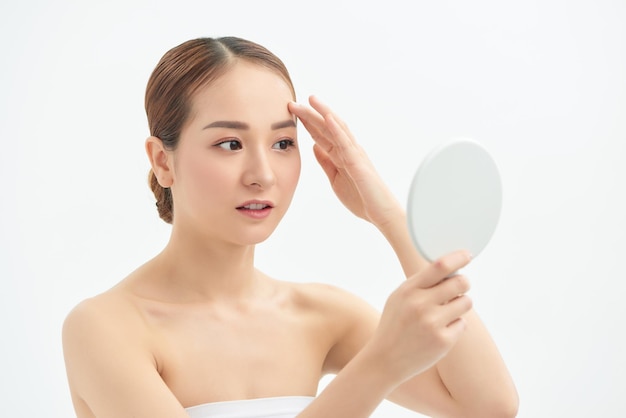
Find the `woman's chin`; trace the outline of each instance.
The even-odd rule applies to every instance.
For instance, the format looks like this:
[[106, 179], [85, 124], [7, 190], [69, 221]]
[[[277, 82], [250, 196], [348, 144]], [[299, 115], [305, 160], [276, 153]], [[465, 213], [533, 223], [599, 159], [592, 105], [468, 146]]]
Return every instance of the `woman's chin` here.
[[259, 244], [267, 240], [272, 234], [274, 231], [273, 229], [270, 231], [250, 231], [246, 234], [242, 234], [237, 241], [242, 245], [254, 245]]

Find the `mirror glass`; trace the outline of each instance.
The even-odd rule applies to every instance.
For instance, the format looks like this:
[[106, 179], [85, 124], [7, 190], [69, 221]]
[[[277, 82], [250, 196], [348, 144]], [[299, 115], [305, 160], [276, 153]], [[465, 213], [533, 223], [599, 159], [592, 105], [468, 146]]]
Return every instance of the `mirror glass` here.
[[484, 147], [476, 141], [462, 138], [450, 141], [431, 151], [422, 162], [416, 172], [410, 187], [407, 209], [408, 226], [414, 243], [419, 251], [427, 260], [432, 261], [447, 253], [462, 249], [469, 250], [474, 258], [483, 250], [491, 238], [499, 220], [502, 203], [502, 188], [500, 174], [494, 160]]

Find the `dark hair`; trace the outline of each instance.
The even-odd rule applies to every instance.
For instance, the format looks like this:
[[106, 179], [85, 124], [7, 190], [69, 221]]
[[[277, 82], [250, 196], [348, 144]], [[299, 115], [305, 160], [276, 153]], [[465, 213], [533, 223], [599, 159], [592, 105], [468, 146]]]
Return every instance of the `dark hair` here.
[[[239, 59], [260, 65], [275, 71], [284, 79], [290, 88], [295, 100], [295, 91], [287, 69], [279, 58], [264, 47], [251, 41], [235, 37], [223, 37], [219, 38], [200, 38], [187, 41], [169, 50], [161, 59], [152, 73], [147, 85], [145, 99], [145, 107], [151, 136], [159, 138], [166, 149], [173, 150], [177, 147], [181, 130], [189, 116], [191, 108], [191, 99], [195, 92], [223, 75]], [[171, 190], [160, 185], [153, 171], [149, 172], [149, 184], [157, 200], [156, 204], [159, 215], [165, 222], [172, 223], [173, 215], [173, 202]]]

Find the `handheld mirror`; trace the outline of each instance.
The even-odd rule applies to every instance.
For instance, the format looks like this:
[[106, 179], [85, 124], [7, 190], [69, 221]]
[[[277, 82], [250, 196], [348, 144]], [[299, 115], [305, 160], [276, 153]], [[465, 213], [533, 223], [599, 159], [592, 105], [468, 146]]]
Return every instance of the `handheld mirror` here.
[[475, 257], [483, 250], [493, 235], [499, 219], [502, 202], [502, 189], [500, 176], [496, 164], [485, 148], [475, 141], [468, 139], [457, 139], [442, 145], [429, 153], [417, 170], [410, 187], [407, 209], [408, 225], [413, 241], [419, 251], [428, 261], [432, 261], [448, 253], [463, 249], [468, 250]]

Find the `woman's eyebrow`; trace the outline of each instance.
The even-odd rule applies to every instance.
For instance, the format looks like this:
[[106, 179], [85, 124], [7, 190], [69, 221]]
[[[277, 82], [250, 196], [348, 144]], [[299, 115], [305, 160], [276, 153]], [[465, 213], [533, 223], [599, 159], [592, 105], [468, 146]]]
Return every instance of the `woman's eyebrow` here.
[[[251, 128], [247, 123], [239, 121], [230, 121], [223, 120], [219, 121], [215, 121], [205, 126], [203, 129], [216, 128], [224, 128], [240, 130], [248, 130]], [[296, 127], [296, 123], [293, 119], [289, 119], [284, 121], [274, 123], [270, 126], [272, 130], [276, 130], [285, 128], [290, 127]]]
[[284, 121], [280, 122], [273, 123], [271, 126], [271, 129], [274, 130], [286, 128], [291, 127], [296, 127], [296, 123], [294, 119], [289, 119]]
[[203, 127], [203, 129], [216, 128], [226, 128], [240, 130], [249, 130], [249, 125], [243, 122], [237, 121], [215, 121]]

